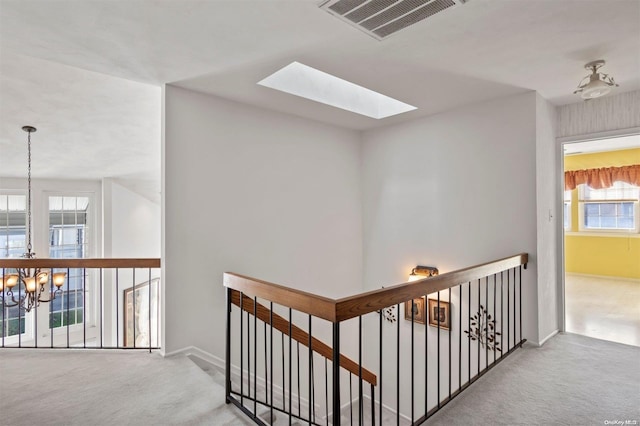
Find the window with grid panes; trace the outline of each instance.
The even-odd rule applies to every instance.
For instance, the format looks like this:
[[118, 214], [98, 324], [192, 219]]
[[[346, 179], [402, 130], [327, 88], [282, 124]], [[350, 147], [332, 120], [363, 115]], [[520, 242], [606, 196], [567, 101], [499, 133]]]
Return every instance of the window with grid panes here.
[[640, 187], [623, 182], [615, 182], [613, 187], [595, 190], [585, 185], [579, 185], [579, 216], [580, 220], [579, 227], [580, 231], [593, 231], [638, 232], [639, 228], [638, 211], [638, 204], [640, 197]]

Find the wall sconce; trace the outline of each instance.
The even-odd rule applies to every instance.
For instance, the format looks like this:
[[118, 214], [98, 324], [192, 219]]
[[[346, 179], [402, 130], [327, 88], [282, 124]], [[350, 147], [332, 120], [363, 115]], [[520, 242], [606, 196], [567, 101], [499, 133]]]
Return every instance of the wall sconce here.
[[[406, 320], [415, 322], [421, 324], [426, 324], [426, 315], [425, 298], [422, 297], [405, 302], [404, 316]], [[408, 282], [415, 281], [438, 275], [440, 271], [435, 267], [419, 265], [413, 268], [409, 276]]]
[[429, 277], [438, 275], [439, 273], [438, 269], [435, 267], [419, 265], [413, 268], [409, 276], [408, 282], [410, 282], [422, 279]]

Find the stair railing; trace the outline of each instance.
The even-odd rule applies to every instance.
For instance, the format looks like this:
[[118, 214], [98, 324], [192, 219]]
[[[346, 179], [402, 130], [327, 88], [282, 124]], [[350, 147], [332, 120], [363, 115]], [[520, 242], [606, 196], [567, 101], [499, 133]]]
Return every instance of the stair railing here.
[[[226, 373], [226, 401], [234, 404], [258, 424], [281, 424], [278, 417], [284, 414], [286, 422], [302, 421], [308, 424], [339, 425], [343, 422], [362, 424], [421, 424], [525, 342], [522, 333], [522, 269], [526, 267], [529, 255], [525, 253], [459, 270], [340, 299], [332, 299], [233, 273], [224, 273], [224, 284], [227, 290]], [[348, 353], [355, 353], [353, 360], [341, 353], [341, 347]], [[331, 341], [331, 345], [322, 342], [323, 338]], [[363, 365], [376, 366], [372, 371]]]

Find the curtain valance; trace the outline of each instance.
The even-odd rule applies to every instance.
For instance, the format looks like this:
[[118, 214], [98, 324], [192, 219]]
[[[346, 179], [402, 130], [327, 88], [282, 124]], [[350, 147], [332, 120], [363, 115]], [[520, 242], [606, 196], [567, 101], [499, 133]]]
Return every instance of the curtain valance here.
[[573, 190], [580, 184], [587, 184], [590, 188], [595, 189], [609, 188], [617, 181], [625, 182], [633, 185], [640, 186], [640, 164], [620, 167], [611, 167], [595, 169], [568, 171], [565, 172], [565, 190]]

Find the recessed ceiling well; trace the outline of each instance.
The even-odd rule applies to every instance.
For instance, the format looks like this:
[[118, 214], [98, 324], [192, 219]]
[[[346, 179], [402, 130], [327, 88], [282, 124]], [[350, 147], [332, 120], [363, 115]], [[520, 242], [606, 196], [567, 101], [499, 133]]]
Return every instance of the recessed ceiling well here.
[[417, 109], [405, 103], [306, 65], [297, 62], [293, 62], [257, 83], [267, 87], [362, 115], [377, 119], [381, 119]]

